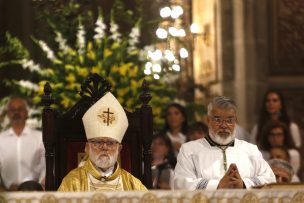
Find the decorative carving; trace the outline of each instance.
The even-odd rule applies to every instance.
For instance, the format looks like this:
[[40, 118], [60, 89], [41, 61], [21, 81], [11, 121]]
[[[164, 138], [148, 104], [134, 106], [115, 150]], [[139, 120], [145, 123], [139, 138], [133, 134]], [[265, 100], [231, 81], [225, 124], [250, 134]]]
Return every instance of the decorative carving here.
[[141, 95], [140, 96], [141, 102], [142, 100], [143, 105], [147, 105], [151, 99], [152, 97], [150, 93], [150, 91], [148, 83], [144, 78], [144, 80], [142, 84], [142, 90], [143, 90]]
[[90, 74], [88, 78], [85, 81], [83, 85], [81, 85], [81, 91], [78, 93], [80, 94], [82, 98], [67, 112], [65, 116], [75, 119], [76, 118], [81, 118], [87, 110], [91, 106], [101, 98], [106, 93], [110, 91], [111, 90], [111, 86], [109, 82], [104, 78], [100, 76], [97, 74]]
[[300, 203], [304, 202], [304, 193], [303, 192], [299, 192], [297, 193], [293, 196], [293, 197], [291, 201], [293, 203]]
[[43, 130], [42, 131], [44, 147], [45, 147], [46, 167], [46, 177], [45, 188], [49, 190], [55, 190], [53, 181], [54, 179], [53, 171], [54, 161], [54, 149], [53, 151], [55, 140], [55, 132], [54, 134], [55, 128], [54, 130], [55, 122], [54, 124], [55, 113], [54, 109], [51, 108], [51, 104], [53, 104], [54, 100], [51, 95], [52, 93], [52, 89], [49, 83], [47, 82], [44, 86], [44, 94], [42, 97], [42, 102], [44, 106], [43, 112], [42, 115], [42, 126]]
[[296, 74], [304, 74], [304, 68], [303, 70], [304, 60], [304, 54], [303, 56], [304, 48], [304, 31], [303, 27], [304, 19], [302, 16], [304, 16], [304, 5], [302, 0], [274, 0], [271, 8], [273, 8], [272, 23], [272, 41], [273, 45], [272, 50], [272, 66], [270, 72], [274, 74], [287, 74], [291, 75]]
[[40, 200], [40, 203], [58, 203], [59, 202], [55, 195], [49, 194], [45, 194], [47, 195], [43, 195]]
[[140, 110], [142, 118], [143, 118], [141, 122], [141, 123], [143, 127], [143, 150], [144, 162], [149, 164], [144, 165], [144, 171], [143, 178], [145, 181], [146, 185], [149, 189], [152, 188], [151, 166], [151, 153], [152, 155], [151, 147], [153, 132], [153, 122], [152, 109], [148, 104], [152, 97], [150, 93], [148, 82], [145, 79], [142, 84], [142, 93], [140, 96], [141, 102], [142, 100], [142, 105]]
[[277, 30], [280, 38], [285, 40], [278, 40], [278, 48], [279, 56], [283, 56], [294, 57], [302, 55], [304, 51], [304, 36], [303, 31], [304, 31], [303, 27], [304, 19], [301, 17], [304, 16], [304, 12], [303, 8], [304, 8], [302, 0], [280, 0], [278, 7], [278, 21], [277, 26], [278, 26]]
[[235, 191], [237, 190], [209, 191], [204, 190], [199, 192], [195, 191], [151, 191], [144, 193], [136, 191], [130, 192], [102, 192], [94, 193], [90, 192], [84, 193], [64, 193], [53, 192], [43, 193], [39, 192], [23, 193], [10, 193], [2, 192], [0, 196], [0, 203], [11, 202], [25, 202], [29, 203], [33, 202], [50, 203], [69, 203], [73, 202], [82, 203], [104, 203], [108, 202], [123, 203], [158, 203], [163, 202], [170, 203], [174, 202], [179, 203], [198, 203], [221, 202], [234, 203], [232, 202], [249, 203], [260, 203], [265, 202], [272, 203], [276, 202], [281, 203], [285, 202], [298, 203], [302, 203], [304, 200], [304, 193], [295, 191], [295, 188], [287, 187], [290, 189], [261, 189], [250, 192], [243, 190]]
[[49, 109], [51, 104], [55, 103], [54, 102], [54, 98], [53, 100], [51, 96], [52, 92], [52, 89], [49, 83], [47, 82], [44, 86], [44, 95], [42, 97], [42, 102], [45, 107], [45, 108]]
[[0, 203], [6, 203], [7, 202], [3, 196], [0, 196]]
[[92, 203], [105, 203], [109, 202], [108, 198], [103, 194], [102, 193], [98, 193], [96, 194], [91, 198], [89, 202]]
[[257, 195], [253, 193], [250, 192], [250, 193], [245, 194], [241, 200], [241, 203], [258, 203], [259, 201], [259, 199]]
[[200, 193], [193, 195], [193, 196], [191, 200], [192, 203], [205, 203], [209, 202], [208, 197], [202, 193]]
[[105, 93], [111, 90], [111, 86], [109, 82], [104, 78], [95, 73], [94, 74], [90, 74], [88, 78], [86, 79], [85, 83], [81, 87], [80, 95], [84, 98], [89, 98], [93, 100], [94, 102], [94, 103], [100, 99]]
[[141, 198], [139, 202], [142, 203], [159, 203], [160, 201], [160, 200], [155, 194], [149, 193], [145, 193], [147, 194], [144, 194], [142, 198]]

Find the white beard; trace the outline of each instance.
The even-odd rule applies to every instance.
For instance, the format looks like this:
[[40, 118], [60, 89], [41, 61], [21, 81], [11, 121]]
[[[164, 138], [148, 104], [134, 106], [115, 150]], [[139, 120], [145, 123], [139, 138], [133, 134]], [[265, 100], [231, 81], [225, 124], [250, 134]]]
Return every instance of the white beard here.
[[[235, 128], [232, 133], [230, 131], [228, 136], [224, 136], [217, 133], [214, 133], [210, 128], [209, 130], [209, 135], [212, 140], [218, 144], [222, 145], [226, 145], [230, 143], [231, 141], [235, 139], [236, 132]], [[227, 132], [228, 134], [228, 131], [224, 131]]]
[[90, 147], [89, 156], [91, 161], [99, 168], [103, 171], [105, 171], [111, 167], [113, 167], [116, 163], [118, 156], [118, 148], [112, 156], [107, 153], [103, 152], [97, 153], [99, 154], [95, 153]]

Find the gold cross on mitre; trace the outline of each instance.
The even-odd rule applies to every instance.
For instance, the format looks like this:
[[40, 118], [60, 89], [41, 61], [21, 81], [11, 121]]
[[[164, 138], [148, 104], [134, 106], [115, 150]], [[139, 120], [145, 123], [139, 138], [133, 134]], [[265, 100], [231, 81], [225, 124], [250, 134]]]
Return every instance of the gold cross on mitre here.
[[109, 108], [107, 108], [107, 111], [103, 111], [102, 114], [98, 115], [98, 117], [99, 117], [102, 119], [103, 123], [106, 123], [108, 127], [111, 123], [112, 124], [113, 121], [115, 121], [115, 116], [113, 112], [112, 111], [111, 113]]

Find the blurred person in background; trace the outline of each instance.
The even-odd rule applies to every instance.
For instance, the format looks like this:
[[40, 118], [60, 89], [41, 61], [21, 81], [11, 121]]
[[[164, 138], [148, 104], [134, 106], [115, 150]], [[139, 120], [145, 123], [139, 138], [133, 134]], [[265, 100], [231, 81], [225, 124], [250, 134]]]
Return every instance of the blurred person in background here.
[[287, 113], [285, 101], [283, 96], [279, 91], [275, 90], [268, 90], [265, 94], [263, 100], [260, 113], [259, 116], [258, 124], [254, 126], [251, 133], [250, 142], [260, 145], [261, 142], [263, 138], [262, 137], [262, 132], [265, 125], [270, 121], [280, 121], [284, 123], [288, 126], [295, 145], [298, 148], [302, 147], [301, 146], [301, 137], [298, 125], [296, 123], [292, 122], [288, 114]]
[[182, 144], [186, 142], [186, 134], [188, 129], [188, 125], [187, 116], [185, 108], [181, 105], [177, 103], [171, 103], [166, 107], [165, 114], [165, 125], [163, 131], [165, 132], [172, 142], [175, 155], [177, 155]]
[[292, 182], [292, 178], [294, 173], [291, 165], [287, 161], [279, 159], [272, 159], [268, 161], [268, 162], [276, 177], [276, 182], [279, 183], [290, 183]]
[[193, 124], [189, 127], [187, 134], [187, 141], [191, 141], [203, 138], [208, 135], [208, 127], [205, 123], [201, 122], [197, 122]]
[[39, 182], [33, 181], [25, 181], [27, 182], [22, 182], [24, 183], [20, 184], [17, 190], [20, 191], [43, 191], [43, 189], [41, 185], [42, 184], [37, 183]]
[[290, 163], [293, 168], [294, 172], [297, 174], [299, 170], [300, 166], [300, 155], [293, 142], [293, 140], [290, 134], [289, 129], [285, 124], [279, 121], [271, 121], [264, 126], [264, 130], [262, 132], [262, 141], [260, 146], [259, 147], [262, 152], [263, 155], [266, 160], [269, 160], [270, 156], [270, 151], [272, 147], [283, 147], [288, 149], [288, 153], [290, 158]]
[[10, 128], [0, 134], [0, 172], [3, 185], [7, 190], [15, 191], [22, 182], [29, 181], [35, 181], [43, 185], [44, 185], [45, 171], [45, 151], [42, 139], [42, 135], [41, 131], [34, 130], [26, 126], [26, 121], [28, 117], [28, 107], [27, 102], [25, 99], [18, 97], [12, 97], [8, 103], [7, 108], [7, 115], [10, 121]]
[[269, 151], [269, 159], [280, 159], [290, 162], [290, 156], [287, 148], [283, 146], [273, 146], [275, 147], [271, 147]]
[[173, 147], [171, 141], [167, 135], [163, 134], [159, 134], [155, 136], [154, 135], [152, 142], [151, 151], [152, 149], [152, 164], [151, 162], [152, 170], [152, 178], [153, 188], [156, 189], [171, 189], [173, 173], [173, 168], [175, 167], [176, 161], [173, 150]]

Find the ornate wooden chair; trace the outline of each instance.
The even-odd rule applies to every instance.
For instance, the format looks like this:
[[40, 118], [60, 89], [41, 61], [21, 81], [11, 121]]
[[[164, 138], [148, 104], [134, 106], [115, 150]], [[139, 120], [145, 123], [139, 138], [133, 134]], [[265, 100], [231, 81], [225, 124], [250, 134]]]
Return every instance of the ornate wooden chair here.
[[[64, 177], [70, 170], [77, 167], [82, 154], [84, 154], [84, 150], [86, 142], [86, 137], [82, 121], [82, 117], [89, 107], [103, 96], [106, 92], [110, 91], [110, 85], [108, 81], [96, 74], [89, 76], [81, 88], [81, 99], [69, 110], [65, 114], [61, 115], [55, 112], [51, 107], [53, 100], [51, 97], [52, 90], [48, 82], [44, 88], [44, 95], [42, 99], [44, 106], [42, 118], [43, 136], [43, 140], [46, 151], [46, 190], [56, 190]], [[148, 103], [151, 98], [149, 91], [148, 85], [145, 80], [142, 85], [142, 92], [140, 98], [142, 104], [141, 107], [133, 112], [126, 111], [129, 123], [129, 126], [122, 141], [123, 147], [120, 157], [121, 167], [128, 171], [141, 180], [147, 188], [152, 188], [151, 167], [151, 150], [150, 150], [153, 128], [153, 121], [152, 110]]]

